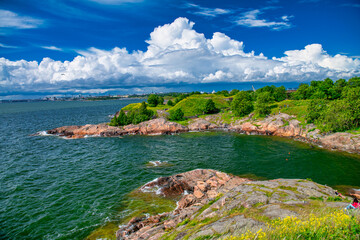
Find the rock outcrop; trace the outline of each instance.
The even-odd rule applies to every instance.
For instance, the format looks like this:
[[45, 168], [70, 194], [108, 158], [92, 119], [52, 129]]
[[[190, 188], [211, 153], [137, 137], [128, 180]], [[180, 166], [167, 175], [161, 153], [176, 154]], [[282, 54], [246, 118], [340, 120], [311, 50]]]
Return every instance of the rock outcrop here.
[[105, 123], [93, 125], [90, 124], [82, 126], [65, 126], [46, 131], [48, 135], [49, 134], [69, 138], [83, 138], [88, 136], [111, 137], [126, 135], [133, 135], [137, 134], [146, 135], [156, 135], [176, 133], [184, 132], [188, 131], [188, 128], [177, 123], [168, 121], [163, 118], [159, 118], [148, 121], [135, 125], [131, 124], [123, 127], [116, 127], [110, 126]]
[[302, 141], [317, 145], [328, 149], [344, 151], [355, 153], [360, 153], [360, 134], [338, 133], [322, 135], [315, 125], [311, 124], [304, 126], [293, 116], [282, 113], [275, 115], [271, 115], [260, 121], [255, 121], [248, 117], [242, 119], [230, 124], [224, 123], [219, 115], [210, 115], [203, 118], [198, 118], [190, 120], [187, 127], [177, 123], [168, 121], [164, 118], [153, 119], [136, 125], [132, 124], [122, 127], [114, 127], [103, 124], [79, 126], [66, 126], [48, 130], [47, 134], [55, 135], [70, 138], [82, 138], [88, 136], [92, 136], [111, 137], [125, 135], [133, 135], [137, 134], [144, 135], [152, 135], [171, 134], [192, 131], [217, 130], [233, 131], [250, 135], [271, 135], [283, 137], [290, 137]]
[[311, 206], [312, 202], [319, 201], [314, 205], [318, 206], [320, 201], [323, 206], [340, 208], [346, 206], [348, 202], [330, 202], [335, 196], [335, 192], [332, 188], [315, 183], [311, 181], [296, 179], [279, 179], [267, 181], [253, 181], [213, 170], [205, 169], [199, 169], [167, 177], [161, 177], [141, 187], [139, 191], [152, 191], [167, 197], [180, 196], [177, 207], [174, 211], [141, 218], [134, 217], [126, 225], [122, 225], [116, 234], [118, 240], [132, 239], [136, 240], [145, 239], [170, 239], [195, 239], [199, 237], [224, 236], [231, 234], [240, 235], [248, 230], [255, 232], [261, 228], [267, 227], [263, 219], [283, 218], [289, 216], [298, 216], [307, 207]]

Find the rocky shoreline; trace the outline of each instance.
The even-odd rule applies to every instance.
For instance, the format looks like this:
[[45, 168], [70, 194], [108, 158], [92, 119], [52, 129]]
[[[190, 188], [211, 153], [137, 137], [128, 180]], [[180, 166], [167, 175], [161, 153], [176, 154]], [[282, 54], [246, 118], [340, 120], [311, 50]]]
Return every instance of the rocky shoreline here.
[[288, 137], [322, 147], [328, 149], [360, 154], [360, 134], [336, 133], [324, 135], [312, 124], [307, 125], [303, 127], [300, 122], [288, 114], [281, 113], [276, 115], [271, 115], [260, 121], [255, 121], [247, 117], [230, 124], [224, 123], [219, 115], [210, 115], [204, 118], [197, 118], [190, 120], [188, 127], [177, 123], [168, 121], [164, 118], [158, 118], [135, 125], [131, 124], [123, 127], [113, 127], [105, 123], [94, 125], [89, 124], [82, 126], [66, 126], [53, 129], [46, 131], [46, 134], [59, 136], [71, 139], [82, 138], [91, 136], [108, 137], [114, 137], [126, 135], [157, 135], [172, 134], [193, 131], [219, 130], [236, 132], [251, 135], [270, 135], [284, 137]]
[[266, 229], [266, 222], [272, 219], [284, 218], [290, 216], [300, 216], [308, 210], [311, 212], [315, 209], [334, 208], [340, 209], [346, 206], [351, 199], [335, 200], [335, 190], [329, 187], [311, 181], [298, 179], [278, 179], [266, 181], [254, 181], [209, 169], [198, 169], [192, 171], [174, 175], [169, 177], [161, 177], [141, 187], [136, 191], [145, 192], [153, 192], [168, 197], [178, 197], [177, 207], [173, 211], [151, 216], [134, 217], [125, 225], [120, 226], [116, 234], [117, 240], [164, 239], [206, 239], [210, 236], [225, 237], [231, 235], [240, 235], [248, 231], [256, 232], [260, 229]]

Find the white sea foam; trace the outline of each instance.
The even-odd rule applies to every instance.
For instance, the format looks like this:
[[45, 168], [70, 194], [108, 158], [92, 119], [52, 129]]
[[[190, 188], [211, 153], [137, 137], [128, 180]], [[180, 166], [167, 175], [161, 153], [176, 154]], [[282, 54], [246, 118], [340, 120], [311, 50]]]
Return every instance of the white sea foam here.
[[53, 135], [49, 134], [45, 131], [41, 131], [37, 132], [37, 135], [42, 136], [51, 136]]
[[156, 167], [169, 163], [166, 161], [163, 162], [159, 160], [156, 161], [149, 161], [149, 165], [150, 164]]

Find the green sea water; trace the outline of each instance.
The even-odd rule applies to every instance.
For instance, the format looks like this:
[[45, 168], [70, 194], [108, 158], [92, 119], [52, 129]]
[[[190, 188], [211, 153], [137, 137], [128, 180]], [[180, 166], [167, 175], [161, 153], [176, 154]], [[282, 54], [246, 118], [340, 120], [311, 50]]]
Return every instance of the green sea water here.
[[[84, 239], [95, 229], [109, 222], [120, 220], [124, 213], [119, 211], [121, 203], [130, 191], [157, 177], [169, 175], [199, 168], [210, 168], [238, 175], [255, 176], [269, 179], [280, 178], [310, 178], [318, 183], [334, 186], [341, 185], [360, 186], [360, 159], [358, 155], [328, 151], [289, 139], [265, 136], [249, 136], [233, 133], [215, 132], [187, 133], [165, 136], [128, 136], [121, 138], [89, 138], [70, 140], [49, 136], [29, 136], [34, 133], [66, 125], [79, 125], [91, 123], [109, 122], [108, 116], [131, 102], [137, 102], [141, 100], [114, 100], [91, 102], [59, 102], [13, 103], [0, 104], [0, 239]], [[151, 167], [150, 161], [168, 162], [161, 167]]]

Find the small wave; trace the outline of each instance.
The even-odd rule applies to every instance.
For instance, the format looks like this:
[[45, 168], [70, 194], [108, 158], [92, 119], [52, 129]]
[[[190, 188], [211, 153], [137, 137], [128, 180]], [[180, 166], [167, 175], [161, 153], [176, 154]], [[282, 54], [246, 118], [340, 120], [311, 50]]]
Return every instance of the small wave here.
[[163, 162], [159, 160], [155, 161], [150, 161], [149, 160], [148, 165], [152, 166], [157, 167], [165, 165], [168, 165], [168, 162], [167, 161], [163, 161]]
[[52, 134], [48, 134], [47, 131], [39, 131], [39, 133], [38, 131], [36, 135], [43, 136], [52, 136]]
[[163, 189], [157, 185], [152, 186], [152, 187], [146, 185], [156, 182], [159, 179], [157, 178], [147, 183], [142, 187], [141, 186], [140, 191], [141, 191], [145, 193], [156, 193], [158, 195], [162, 194], [161, 190]]
[[84, 138], [89, 138], [96, 137], [100, 137], [100, 134], [95, 134], [97, 135], [85, 135]]

